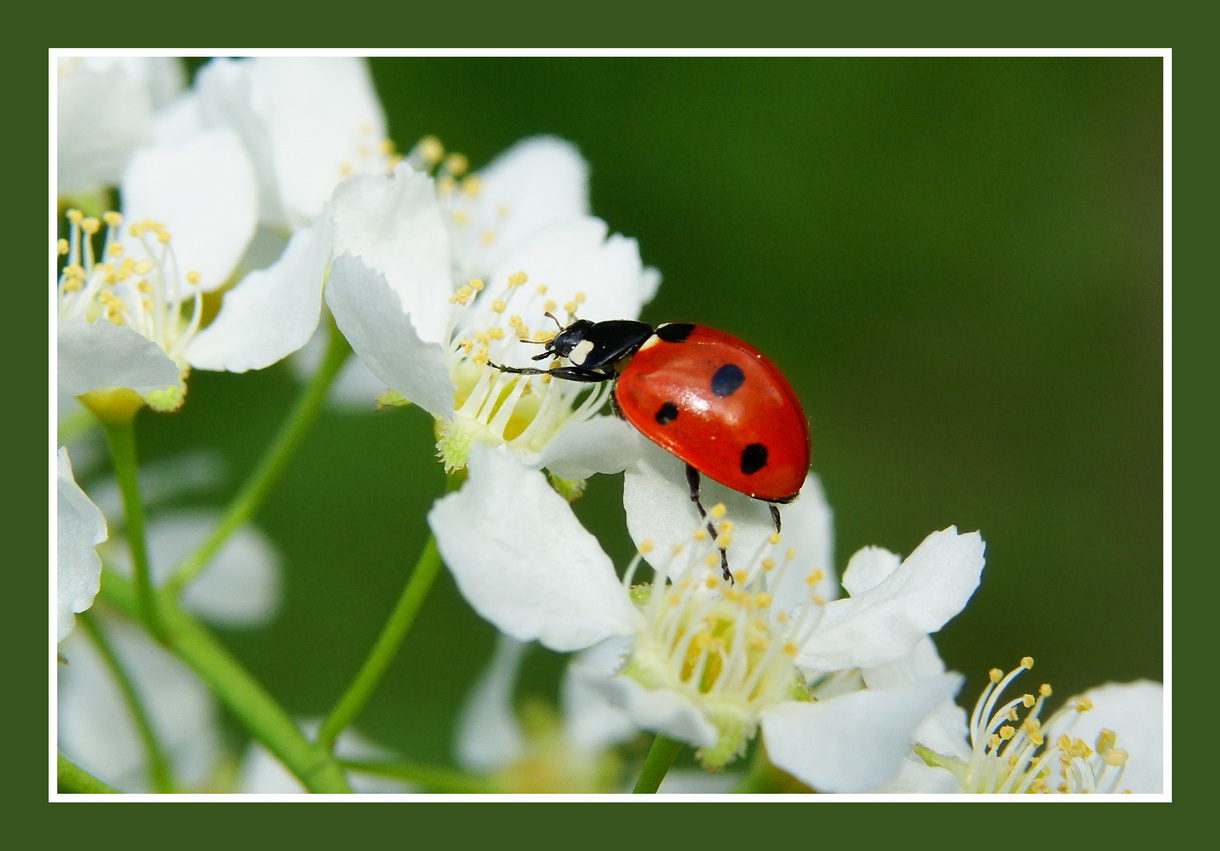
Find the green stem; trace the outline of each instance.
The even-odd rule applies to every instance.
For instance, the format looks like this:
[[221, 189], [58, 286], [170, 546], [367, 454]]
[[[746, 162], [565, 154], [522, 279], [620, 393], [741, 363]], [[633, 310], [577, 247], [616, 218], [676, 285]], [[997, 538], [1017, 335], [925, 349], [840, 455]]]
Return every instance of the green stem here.
[[405, 781], [426, 791], [442, 793], [491, 793], [499, 790], [492, 781], [451, 769], [419, 765], [395, 761], [355, 760], [341, 760], [340, 764], [345, 768], [362, 773]]
[[[326, 751], [308, 742], [282, 708], [208, 630], [180, 608], [164, 591], [160, 603], [167, 632], [169, 649], [199, 675], [250, 733], [267, 747], [311, 792], [342, 793], [351, 791], [341, 768]], [[109, 571], [104, 573], [100, 594], [101, 599], [131, 616], [137, 612], [135, 592], [130, 583]]]
[[208, 537], [176, 566], [166, 586], [175, 596], [206, 567], [212, 558], [234, 532], [245, 524], [259, 508], [316, 420], [325, 400], [328, 391], [351, 350], [331, 319], [326, 319], [329, 332], [327, 348], [322, 361], [309, 384], [305, 386], [262, 459], [246, 481]]
[[62, 754], [58, 754], [57, 783], [59, 791], [73, 793], [118, 793], [116, 789], [95, 777], [66, 758]]
[[759, 741], [755, 748], [755, 750], [746, 773], [731, 792], [740, 794], [759, 793], [768, 791], [771, 785], [773, 770], [766, 753], [764, 743]]
[[78, 407], [75, 411], [57, 423], [57, 444], [63, 446], [84, 434], [90, 429], [97, 424], [97, 419], [91, 411], [83, 407]]
[[133, 682], [96, 619], [90, 611], [78, 615], [78, 622], [82, 625], [97, 648], [105, 665], [113, 677], [130, 711], [146, 755], [150, 780], [154, 790], [161, 793], [172, 792], [174, 787], [167, 760], [161, 747], [152, 724]]
[[317, 740], [319, 746], [329, 752], [333, 747], [336, 738], [362, 710], [396, 654], [401, 643], [410, 629], [439, 571], [441, 560], [434, 536], [430, 535], [396, 605], [364, 663], [321, 727]]
[[146, 543], [143, 506], [139, 491], [137, 459], [133, 416], [109, 419], [99, 418], [109, 447], [116, 480], [121, 493], [125, 516], [125, 532], [132, 560], [138, 617], [159, 642], [165, 643], [166, 635], [159, 611], [152, 583]]
[[652, 743], [643, 768], [633, 790], [634, 794], [647, 794], [656, 792], [672, 765], [683, 744], [658, 734]]

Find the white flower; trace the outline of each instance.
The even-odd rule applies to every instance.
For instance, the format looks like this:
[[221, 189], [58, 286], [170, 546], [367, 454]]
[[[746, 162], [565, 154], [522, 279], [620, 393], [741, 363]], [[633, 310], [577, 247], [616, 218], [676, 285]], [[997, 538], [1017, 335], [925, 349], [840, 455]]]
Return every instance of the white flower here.
[[[787, 535], [806, 541], [804, 552], [786, 549], [776, 534], [742, 557], [729, 556], [737, 584], [728, 587], [720, 578], [719, 559], [706, 533], [672, 535], [656, 548], [639, 541], [658, 574], [651, 586], [630, 587], [638, 558], [620, 581], [610, 560], [539, 474], [522, 471], [520, 462], [504, 451], [474, 446], [469, 479], [460, 491], [439, 500], [428, 517], [443, 557], [470, 604], [502, 631], [520, 640], [536, 639], [553, 650], [576, 650], [616, 636], [629, 638], [629, 653], [616, 676], [603, 681], [605, 689], [640, 725], [699, 746], [705, 766], [720, 767], [739, 754], [760, 725], [773, 762], [805, 782], [827, 791], [857, 791], [881, 785], [898, 769], [915, 725], [959, 687], [959, 677], [944, 675], [899, 688], [857, 692], [812, 702], [802, 665], [816, 661], [822, 673], [900, 658], [923, 636], [910, 634], [911, 622], [934, 630], [964, 605], [976, 585], [984, 558], [978, 533], [960, 535], [952, 528], [932, 535], [885, 576], [859, 577], [868, 568], [855, 558], [844, 584], [865, 589], [860, 597], [826, 602], [830, 587], [828, 545], [804, 530], [826, 528], [828, 512], [816, 480], [810, 477], [800, 498], [785, 509]], [[881, 633], [856, 654], [848, 644], [860, 622]], [[737, 542], [738, 526], [728, 527], [714, 507], [721, 540]], [[914, 613], [931, 605], [934, 614], [926, 619]]]
[[[295, 776], [259, 742], [253, 741], [241, 760], [235, 792], [246, 794], [273, 795], [303, 793], [307, 791]], [[335, 741], [333, 753], [337, 759], [357, 761], [391, 761], [395, 755], [350, 727], [341, 733]], [[353, 772], [350, 779], [353, 792], [364, 794], [387, 793], [408, 793], [414, 791], [410, 785], [402, 781]], [[320, 720], [310, 719], [298, 724], [304, 736], [312, 740], [321, 726]]]
[[[949, 703], [942, 705], [933, 724], [921, 726], [912, 737], [918, 758], [907, 761], [897, 779], [882, 791], [1030, 794], [1115, 793], [1123, 792], [1160, 793], [1163, 789], [1163, 687], [1150, 681], [1106, 685], [1069, 699], [1045, 720], [1040, 717], [1053, 690], [1044, 682], [1035, 692], [1007, 697], [1003, 694], [1019, 675], [1033, 667], [1033, 658], [1025, 657], [1017, 668], [1007, 673], [995, 668], [967, 721], [964, 712]], [[940, 660], [930, 642], [921, 651], [922, 659], [899, 664], [884, 676], [902, 676], [901, 667], [938, 665]]]
[[[390, 178], [357, 178], [342, 185], [335, 195], [335, 243], [347, 252], [334, 261], [326, 291], [327, 304], [355, 352], [381, 382], [434, 416], [440, 422], [440, 451], [449, 470], [464, 466], [469, 448], [475, 442], [505, 443], [566, 480], [619, 469], [630, 459], [635, 437], [625, 424], [594, 417], [609, 396], [609, 384], [589, 385], [502, 373], [485, 363], [524, 363], [539, 350], [522, 342], [553, 331], [528, 325], [524, 317], [540, 321], [547, 310], [595, 316], [633, 318], [655, 291], [660, 276], [642, 265], [634, 240], [608, 235], [604, 222], [584, 216], [535, 228], [514, 224], [512, 204], [504, 205], [505, 232], [527, 234], [518, 245], [504, 248], [484, 278], [454, 279], [483, 261], [464, 254], [452, 234], [456, 201], [438, 198], [432, 179], [401, 164]], [[557, 162], [554, 171], [571, 172], [571, 149], [552, 140], [533, 140], [510, 154], [529, 163]], [[492, 175], [510, 175], [509, 188], [529, 186], [512, 160], [492, 167]], [[488, 178], [473, 192], [460, 183], [452, 192], [499, 198], [499, 181]], [[524, 203], [525, 211], [537, 216], [537, 204]], [[545, 180], [534, 191], [549, 195]]]
[[155, 115], [185, 84], [185, 71], [179, 59], [163, 57], [65, 57], [57, 60], [56, 123], [57, 159], [57, 191], [60, 198], [83, 195], [117, 183], [132, 152], [153, 140]]
[[75, 623], [75, 614], [85, 611], [91, 606], [100, 586], [101, 560], [95, 548], [107, 539], [108, 534], [104, 515], [75, 482], [67, 449], [62, 447], [58, 450], [57, 543], [57, 641], [63, 641], [72, 630]]

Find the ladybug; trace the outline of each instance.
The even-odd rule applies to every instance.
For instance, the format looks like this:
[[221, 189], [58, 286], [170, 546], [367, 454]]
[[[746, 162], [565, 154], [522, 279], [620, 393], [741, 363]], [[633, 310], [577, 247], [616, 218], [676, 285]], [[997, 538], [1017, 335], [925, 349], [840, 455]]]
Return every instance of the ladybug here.
[[[723, 332], [691, 323], [667, 323], [656, 327], [634, 320], [575, 320], [565, 327], [551, 313], [547, 314], [561, 329], [532, 360], [565, 357], [571, 365], [546, 369], [488, 364], [505, 373], [542, 374], [577, 382], [615, 381], [612, 398], [615, 411], [649, 439], [684, 462], [690, 495], [702, 518], [708, 516], [698, 496], [701, 473], [727, 487], [768, 504], [776, 530], [780, 529], [779, 505], [796, 499], [810, 465], [810, 439], [807, 421], [795, 392], [774, 364], [748, 344]], [[732, 580], [723, 548], [720, 562], [725, 579]], [[714, 539], [717, 534], [710, 521], [707, 528]]]

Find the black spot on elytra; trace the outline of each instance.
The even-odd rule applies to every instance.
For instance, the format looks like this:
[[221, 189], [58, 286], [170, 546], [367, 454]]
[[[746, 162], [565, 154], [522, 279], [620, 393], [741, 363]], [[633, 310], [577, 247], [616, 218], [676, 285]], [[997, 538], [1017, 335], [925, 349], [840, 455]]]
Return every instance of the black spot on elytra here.
[[736, 391], [744, 381], [744, 374], [738, 366], [730, 363], [720, 367], [713, 376], [711, 382], [711, 390], [717, 397], [727, 397]]
[[658, 338], [665, 342], [676, 343], [684, 341], [694, 329], [694, 325], [690, 323], [670, 323], [657, 328], [655, 333]]
[[741, 453], [740, 468], [743, 474], [749, 475], [754, 473], [766, 466], [768, 453], [764, 445], [758, 443], [754, 443], [745, 447]]
[[677, 406], [670, 401], [666, 401], [660, 407], [655, 414], [655, 418], [658, 423], [662, 425], [666, 425], [676, 419], [679, 413]]

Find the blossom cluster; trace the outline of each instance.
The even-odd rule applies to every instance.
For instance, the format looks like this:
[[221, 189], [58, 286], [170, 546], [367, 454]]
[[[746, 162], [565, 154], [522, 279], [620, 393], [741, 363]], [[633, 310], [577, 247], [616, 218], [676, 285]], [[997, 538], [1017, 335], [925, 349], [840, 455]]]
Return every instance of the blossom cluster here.
[[[1161, 687], [1152, 683], [1102, 686], [1040, 721], [1051, 688], [1010, 699], [1002, 696], [1030, 659], [1008, 675], [996, 671], [969, 718], [956, 704], [964, 677], [945, 668], [930, 638], [966, 606], [984, 574], [985, 546], [980, 532], [936, 529], [905, 556], [868, 546], [837, 567], [831, 510], [819, 478], [811, 472], [777, 527], [767, 504], [705, 480], [706, 518], [690, 497], [686, 466], [609, 412], [611, 382], [587, 384], [495, 368], [528, 366], [538, 347], [575, 318], [636, 319], [657, 291], [662, 275], [642, 261], [638, 244], [589, 212], [587, 165], [573, 144], [547, 135], [523, 140], [478, 170], [430, 136], [399, 153], [363, 62], [349, 59], [262, 58], [208, 61], [189, 83], [173, 60], [60, 59], [57, 182], [66, 218], [57, 288], [57, 394], [65, 410], [75, 399], [104, 424], [128, 422], [141, 407], [168, 414], [186, 403], [193, 369], [244, 373], [290, 358], [305, 383], [320, 370], [320, 354], [338, 335], [354, 355], [335, 380], [331, 401], [356, 408], [413, 403], [433, 419], [439, 460], [456, 485], [426, 516], [440, 555], [469, 605], [502, 634], [495, 659], [473, 685], [457, 728], [456, 763], [498, 791], [626, 791], [623, 745], [644, 732], [691, 747], [702, 772], [671, 771], [661, 791], [747, 789], [746, 760], [784, 772], [799, 788], [821, 792], [1161, 792]], [[58, 456], [56, 637], [65, 665], [59, 675], [59, 751], [83, 768], [125, 791], [165, 788], [135, 740], [155, 736], [181, 787], [215, 790], [221, 768], [218, 695], [135, 619], [98, 618], [83, 637], [72, 625], [91, 605], [106, 571], [140, 584], [139, 550], [147, 549], [153, 589], [174, 591], [189, 617], [249, 626], [274, 617], [282, 579], [275, 548], [248, 522], [191, 571], [173, 572], [219, 527], [216, 516], [160, 514], [140, 542], [113, 500], [84, 494], [63, 447]], [[588, 477], [617, 473], [623, 476], [623, 511], [636, 556], [618, 566], [571, 509]], [[513, 686], [522, 656], [532, 643], [570, 657], [560, 705], [512, 709]], [[256, 744], [227, 788], [243, 792], [298, 790], [283, 755]], [[395, 755], [347, 730], [332, 749], [342, 760], [394, 762]], [[151, 735], [130, 723], [120, 668], [146, 697]], [[216, 468], [196, 457], [159, 474], [182, 485], [185, 470]], [[297, 721], [302, 738], [320, 741], [331, 733], [326, 721]], [[413, 785], [383, 778], [355, 787], [363, 792], [405, 791]], [[155, 491], [158, 471], [146, 469], [145, 493]], [[103, 203], [117, 188], [122, 209]]]

